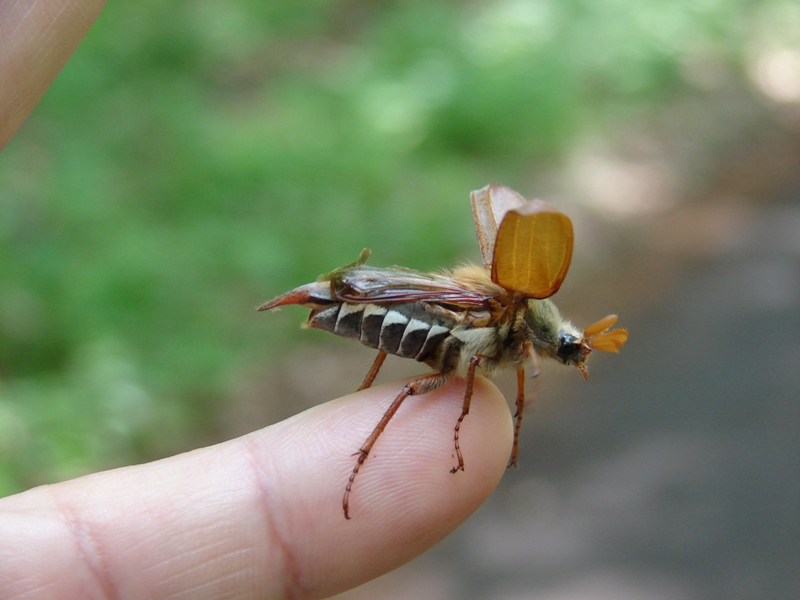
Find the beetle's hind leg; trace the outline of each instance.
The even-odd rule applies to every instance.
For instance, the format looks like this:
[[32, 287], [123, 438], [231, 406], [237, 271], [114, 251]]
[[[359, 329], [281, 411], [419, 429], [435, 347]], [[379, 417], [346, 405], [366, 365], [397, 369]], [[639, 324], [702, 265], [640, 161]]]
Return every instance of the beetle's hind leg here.
[[378, 374], [387, 355], [386, 351], [379, 351], [369, 371], [357, 391], [361, 391], [370, 387]]
[[[367, 458], [371, 449], [391, 419], [395, 414], [404, 400], [409, 396], [420, 395], [430, 392], [439, 387], [447, 381], [449, 375], [436, 372], [422, 376], [406, 384], [400, 393], [394, 400], [372, 432], [356, 454], [358, 458], [347, 483], [343, 498], [343, 507], [345, 518], [350, 520], [349, 511], [349, 498], [355, 478], [361, 466]], [[380, 353], [370, 373], [374, 370], [376, 375], [382, 360]]]

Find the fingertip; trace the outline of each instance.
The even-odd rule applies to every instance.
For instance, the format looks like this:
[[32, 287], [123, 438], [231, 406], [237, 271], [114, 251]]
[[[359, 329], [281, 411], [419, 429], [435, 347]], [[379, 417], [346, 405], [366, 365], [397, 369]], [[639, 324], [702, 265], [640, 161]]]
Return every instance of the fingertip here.
[[[376, 508], [381, 503], [391, 511], [392, 503], [401, 511], [419, 510], [422, 517], [429, 513], [432, 506], [442, 504], [442, 493], [455, 492], [454, 504], [470, 505], [466, 501], [474, 494], [479, 504], [490, 494], [504, 473], [513, 440], [513, 426], [507, 402], [501, 392], [488, 379], [476, 377], [469, 411], [459, 426], [459, 444], [465, 464], [463, 469], [458, 468], [455, 446], [455, 428], [463, 407], [464, 395], [464, 380], [457, 379], [426, 395], [407, 398], [381, 435], [360, 470], [350, 505], [351, 515], [359, 511], [376, 512], [367, 517], [382, 522], [385, 516], [377, 513]], [[357, 461], [358, 449], [374, 428], [384, 411], [401, 390], [405, 382], [394, 382], [339, 399], [346, 414], [347, 430], [340, 439], [352, 450], [347, 453], [351, 467]], [[442, 473], [450, 475], [464, 473], [466, 477], [443, 477]]]
[[328, 500], [328, 506], [338, 506], [338, 516], [325, 509], [324, 537], [336, 540], [335, 547], [321, 549], [315, 560], [326, 565], [326, 593], [333, 593], [360, 584], [399, 566], [433, 546], [473, 513], [492, 493], [505, 472], [513, 437], [513, 426], [506, 400], [492, 382], [476, 377], [470, 411], [461, 424], [459, 441], [464, 460], [464, 470], [452, 471], [456, 464], [454, 429], [463, 405], [464, 381], [457, 380], [423, 396], [408, 398], [381, 435], [354, 482], [349, 500], [349, 521], [342, 514], [341, 495], [358, 456], [351, 456], [364, 441], [405, 382], [386, 384], [335, 401], [324, 408], [334, 422], [347, 423], [338, 440], [344, 444], [335, 461], [341, 464], [334, 489], [339, 501]]

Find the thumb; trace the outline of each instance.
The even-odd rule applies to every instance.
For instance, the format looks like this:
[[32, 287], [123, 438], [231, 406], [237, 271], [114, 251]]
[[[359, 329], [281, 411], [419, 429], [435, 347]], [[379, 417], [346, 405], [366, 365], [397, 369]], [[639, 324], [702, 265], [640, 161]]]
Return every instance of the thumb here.
[[14, 2], [0, 2], [0, 80], [4, 81], [0, 89], [0, 151], [5, 146], [28, 116], [86, 34], [105, 4], [105, 0], [19, 0]]

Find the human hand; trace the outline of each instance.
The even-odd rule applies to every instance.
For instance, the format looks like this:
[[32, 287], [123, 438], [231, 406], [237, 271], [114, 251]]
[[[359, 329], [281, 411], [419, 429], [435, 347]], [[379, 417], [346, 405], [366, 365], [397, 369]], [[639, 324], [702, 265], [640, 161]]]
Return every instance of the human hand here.
[[344, 520], [341, 496], [355, 460], [353, 456], [402, 386], [402, 382], [378, 386], [313, 408], [273, 426], [224, 443], [144, 465], [126, 467], [28, 491], [0, 500], [0, 588], [3, 598], [170, 598], [323, 598], [354, 587], [404, 564], [449, 534], [488, 498], [503, 474], [512, 443], [512, 426], [507, 405], [499, 391], [485, 379], [476, 378], [471, 412], [463, 424], [460, 437], [467, 470], [451, 475], [454, 458], [452, 429], [462, 407], [462, 380], [425, 395], [407, 399], [377, 442], [356, 481], [350, 500], [351, 520]]

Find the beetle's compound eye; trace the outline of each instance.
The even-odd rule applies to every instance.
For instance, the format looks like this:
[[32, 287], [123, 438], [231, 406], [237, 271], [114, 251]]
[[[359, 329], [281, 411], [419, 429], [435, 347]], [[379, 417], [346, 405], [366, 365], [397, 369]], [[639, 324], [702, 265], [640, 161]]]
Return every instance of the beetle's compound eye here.
[[560, 360], [565, 364], [574, 364], [578, 362], [581, 356], [581, 343], [574, 335], [563, 332], [559, 334], [558, 343], [557, 354]]

